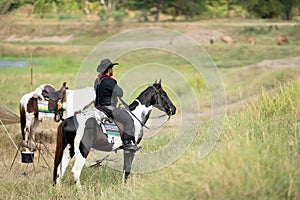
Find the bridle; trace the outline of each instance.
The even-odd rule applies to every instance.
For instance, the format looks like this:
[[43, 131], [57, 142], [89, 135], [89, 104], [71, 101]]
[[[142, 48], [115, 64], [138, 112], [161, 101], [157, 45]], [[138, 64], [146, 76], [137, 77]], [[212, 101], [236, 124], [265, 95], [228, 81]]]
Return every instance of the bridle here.
[[[159, 129], [163, 126], [170, 120], [171, 116], [172, 115], [167, 115], [166, 113], [161, 115], [155, 118], [161, 118], [165, 116], [168, 116], [168, 119], [161, 124], [160, 126], [152, 128], [149, 127], [143, 122], [135, 115], [132, 112], [129, 108], [129, 107], [125, 101], [120, 97], [119, 98], [121, 102], [128, 111], [134, 118], [138, 120], [138, 121], [141, 125], [143, 127], [147, 128], [149, 130], [155, 130]], [[156, 93], [161, 98], [165, 100], [165, 102], [167, 102], [169, 108], [171, 108], [169, 103], [165, 98], [160, 95], [160, 91], [156, 88], [153, 86], [152, 86], [154, 89]], [[137, 98], [135, 101], [140, 104], [141, 104], [141, 103]], [[160, 106], [162, 107], [161, 104]]]
[[[152, 86], [152, 89], [153, 87], [156, 93], [157, 95], [158, 93], [159, 98], [163, 99], [167, 104], [169, 108], [169, 111], [171, 111], [171, 107], [169, 102], [166, 98], [165, 96], [161, 96], [160, 93], [159, 89], [155, 88], [157, 87]], [[167, 113], [166, 111], [165, 114], [164, 114], [158, 117], [163, 117], [167, 115], [166, 113]], [[158, 103], [156, 102], [160, 107], [164, 109], [163, 106], [162, 106]]]

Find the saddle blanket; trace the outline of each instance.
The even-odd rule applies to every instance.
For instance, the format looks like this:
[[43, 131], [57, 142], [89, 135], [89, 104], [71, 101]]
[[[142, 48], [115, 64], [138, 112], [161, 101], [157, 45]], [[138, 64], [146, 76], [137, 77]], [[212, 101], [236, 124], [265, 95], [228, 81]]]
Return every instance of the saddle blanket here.
[[108, 142], [114, 144], [113, 149], [117, 148], [121, 146], [122, 146], [122, 142], [119, 129], [115, 122], [110, 122], [109, 120], [106, 120], [102, 123], [103, 127], [102, 127], [104, 132], [107, 136], [108, 138]]
[[[53, 119], [54, 117], [54, 110], [49, 110], [48, 107], [48, 101], [42, 101], [38, 100], [38, 112], [39, 112], [38, 116], [39, 120], [46, 119]], [[58, 109], [63, 109], [63, 118], [66, 118], [66, 112], [67, 102], [65, 102], [61, 105], [58, 105]]]

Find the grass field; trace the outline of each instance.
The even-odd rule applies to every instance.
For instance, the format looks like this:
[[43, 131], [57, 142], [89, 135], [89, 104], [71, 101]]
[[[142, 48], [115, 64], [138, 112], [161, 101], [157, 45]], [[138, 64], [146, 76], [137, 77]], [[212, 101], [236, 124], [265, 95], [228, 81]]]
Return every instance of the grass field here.
[[[0, 163], [0, 187], [1, 199], [243, 199], [299, 199], [300, 177], [300, 126], [299, 121], [300, 71], [298, 59], [300, 51], [299, 25], [284, 25], [278, 22], [278, 30], [267, 21], [212, 20], [187, 23], [133, 23], [125, 22], [121, 24], [65, 20], [59, 21], [23, 21], [12, 19], [7, 27], [1, 19], [0, 50], [1, 60], [25, 60], [33, 64], [33, 88], [44, 83], [51, 83], [58, 89], [65, 80], [71, 89], [76, 84], [78, 71], [91, 50], [98, 44], [110, 36], [126, 30], [137, 28], [157, 26], [176, 30], [182, 32], [195, 39], [207, 52], [216, 65], [222, 78], [226, 94], [227, 110], [222, 132], [217, 144], [210, 154], [203, 159], [199, 159], [199, 150], [203, 142], [205, 134], [210, 126], [211, 106], [210, 92], [204, 79], [198, 75], [188, 62], [177, 56], [164, 51], [150, 50], [139, 50], [122, 55], [117, 59], [122, 65], [114, 71], [117, 79], [131, 72], [138, 66], [149, 63], [157, 63], [161, 66], [167, 66], [185, 79], [187, 85], [180, 85], [179, 81], [167, 82], [169, 95], [179, 108], [178, 112], [161, 132], [142, 141], [143, 148], [140, 153], [146, 153], [162, 148], [175, 138], [180, 124], [189, 122], [181, 120], [185, 102], [190, 99], [185, 93], [188, 87], [192, 88], [200, 108], [199, 125], [196, 136], [183, 154], [173, 163], [161, 169], [146, 173], [133, 174], [126, 185], [122, 184], [121, 173], [108, 167], [109, 161], [105, 162], [103, 166], [85, 167], [81, 177], [84, 192], [78, 191], [73, 182], [69, 167], [61, 187], [52, 187], [52, 157], [43, 149], [43, 153], [51, 169], [47, 169], [45, 162], [40, 158], [39, 162], [35, 159], [36, 174], [34, 174], [30, 165], [21, 164], [19, 155], [10, 173], [9, 169], [16, 152], [4, 129], [0, 128], [0, 152], [2, 156]], [[23, 67], [0, 67], [0, 79], [1, 103], [18, 113], [19, 98], [30, 90], [30, 65]], [[39, 128], [39, 136], [47, 145], [54, 155], [57, 124], [51, 121], [44, 121]], [[13, 33], [18, 38], [29, 35], [35, 38], [72, 35], [73, 39], [67, 42], [55, 41], [36, 42], [32, 41], [6, 41]], [[16, 144], [21, 140], [20, 128], [18, 124], [6, 126]], [[223, 44], [218, 37], [222, 33], [228, 33], [236, 39], [236, 45]], [[167, 80], [159, 74], [141, 72], [140, 77], [146, 81], [143, 86], [147, 85], [153, 76]], [[289, 36], [289, 43], [278, 46], [274, 39], [279, 33]], [[257, 45], [250, 45], [243, 40], [247, 35], [257, 39]], [[209, 42], [212, 33], [216, 40], [212, 46]], [[135, 96], [141, 85], [131, 96], [126, 96], [128, 100]], [[93, 84], [93, 79], [86, 80], [85, 84]], [[29, 176], [23, 176], [21, 172], [29, 172]], [[249, 26], [241, 25], [249, 22]]]

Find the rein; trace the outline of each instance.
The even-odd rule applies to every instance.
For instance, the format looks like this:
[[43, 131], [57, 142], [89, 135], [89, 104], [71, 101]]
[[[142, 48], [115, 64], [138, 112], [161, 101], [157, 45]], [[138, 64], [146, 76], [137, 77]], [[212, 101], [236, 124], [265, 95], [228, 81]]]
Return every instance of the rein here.
[[[169, 120], [171, 116], [169, 115], [167, 120], [160, 125], [160, 126], [153, 128], [148, 127], [145, 123], [144, 123], [133, 113], [132, 112], [129, 108], [128, 104], [120, 97], [119, 98], [121, 102], [131, 115], [136, 119], [137, 119], [142, 126], [143, 127], [147, 128], [149, 130], [156, 130], [160, 128], [169, 121]], [[164, 114], [158, 117], [156, 118], [160, 118], [165, 116], [167, 114]], [[136, 101], [138, 101], [137, 98]]]

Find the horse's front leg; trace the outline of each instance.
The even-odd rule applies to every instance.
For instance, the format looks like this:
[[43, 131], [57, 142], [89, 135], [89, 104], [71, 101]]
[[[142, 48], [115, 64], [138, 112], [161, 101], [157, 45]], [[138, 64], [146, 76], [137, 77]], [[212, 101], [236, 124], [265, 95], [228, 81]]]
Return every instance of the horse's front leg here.
[[26, 121], [24, 131], [24, 138], [23, 145], [27, 148], [29, 148], [29, 142], [31, 135], [33, 125], [35, 118], [34, 113], [26, 113]]
[[126, 183], [131, 171], [131, 168], [132, 164], [135, 154], [135, 152], [133, 151], [124, 151], [124, 156], [123, 173], [123, 183]]
[[29, 141], [31, 141], [31, 144], [30, 142], [29, 146], [32, 150], [35, 145], [36, 147], [35, 140], [35, 135], [38, 125], [39, 127], [40, 122], [38, 118], [36, 117], [35, 117], [32, 125], [30, 133], [30, 137]]

